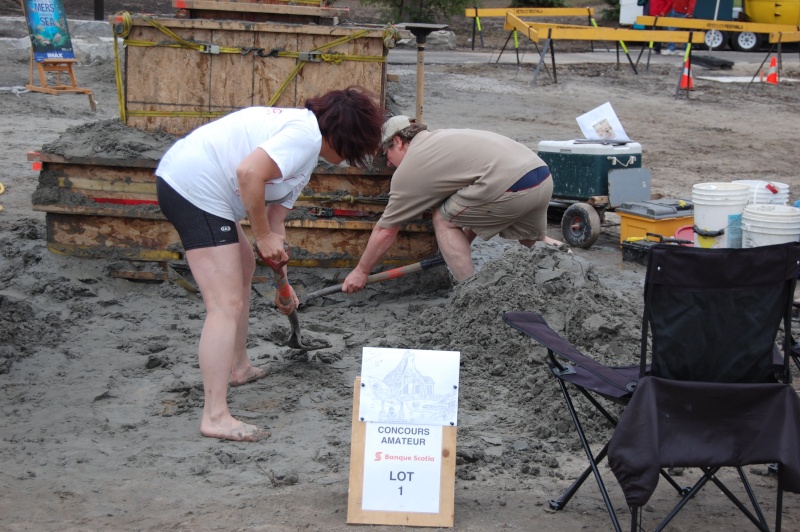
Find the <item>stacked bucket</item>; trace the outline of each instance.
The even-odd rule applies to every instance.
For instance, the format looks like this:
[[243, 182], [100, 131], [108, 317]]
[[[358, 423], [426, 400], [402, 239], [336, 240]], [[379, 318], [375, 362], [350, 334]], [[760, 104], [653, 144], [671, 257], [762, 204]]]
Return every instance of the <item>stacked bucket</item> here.
[[800, 208], [787, 205], [789, 198], [789, 188], [786, 184], [767, 181], [742, 180], [730, 182], [712, 182], [693, 185], [692, 198], [694, 206], [694, 243], [697, 248], [749, 248], [800, 240]]

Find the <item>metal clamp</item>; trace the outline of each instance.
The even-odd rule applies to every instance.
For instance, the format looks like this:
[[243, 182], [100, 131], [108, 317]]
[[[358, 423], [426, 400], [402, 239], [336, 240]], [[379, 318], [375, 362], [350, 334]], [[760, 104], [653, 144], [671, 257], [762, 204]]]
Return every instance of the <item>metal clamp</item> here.
[[218, 55], [220, 52], [220, 46], [211, 44], [201, 44], [202, 48], [199, 52], [203, 53]]
[[310, 52], [298, 52], [298, 60], [305, 62], [322, 62], [321, 56], [321, 52], [315, 51]]

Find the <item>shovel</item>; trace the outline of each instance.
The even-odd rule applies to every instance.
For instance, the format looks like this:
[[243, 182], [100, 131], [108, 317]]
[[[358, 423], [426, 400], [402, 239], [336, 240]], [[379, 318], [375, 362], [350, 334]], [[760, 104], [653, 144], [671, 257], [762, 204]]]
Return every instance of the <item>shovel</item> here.
[[[432, 258], [420, 261], [420, 262], [369, 275], [366, 282], [367, 285], [404, 276], [409, 274], [418, 272], [445, 264], [444, 259], [440, 256]], [[343, 284], [339, 284], [312, 292], [304, 296], [301, 301], [301, 305], [306, 304], [309, 300], [341, 292]]]
[[[256, 254], [273, 270], [273, 276], [281, 303], [286, 304], [291, 300], [291, 291], [287, 277], [284, 272], [284, 266], [288, 263], [288, 259], [278, 263], [261, 255], [256, 247]], [[299, 320], [296, 308], [288, 316], [290, 327], [290, 334], [284, 345], [291, 348], [303, 351], [307, 351], [325, 348], [330, 346], [325, 341], [318, 341], [313, 344], [306, 344], [302, 341], [301, 337]]]

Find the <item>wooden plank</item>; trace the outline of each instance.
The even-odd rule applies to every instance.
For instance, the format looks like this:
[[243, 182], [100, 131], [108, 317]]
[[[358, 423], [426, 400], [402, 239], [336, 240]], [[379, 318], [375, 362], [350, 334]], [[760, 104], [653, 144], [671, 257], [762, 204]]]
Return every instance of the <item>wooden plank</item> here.
[[518, 17], [543, 17], [547, 16], [554, 17], [579, 16], [588, 17], [594, 15], [594, 8], [589, 7], [575, 8], [556, 8], [534, 7], [526, 8], [486, 8], [482, 9], [468, 8], [465, 9], [465, 16], [471, 18], [479, 17], [484, 18], [496, 17], [505, 18], [509, 13]]
[[174, 252], [159, 250], [125, 249], [118, 249], [114, 250], [113, 254], [109, 254], [109, 248], [102, 246], [81, 246], [69, 244], [53, 243], [48, 243], [47, 247], [48, 251], [57, 254], [65, 255], [78, 258], [86, 258], [99, 259], [108, 258], [143, 261], [167, 261], [180, 259], [181, 255]]
[[[132, 158], [128, 159], [93, 157], [71, 157], [68, 159], [61, 155], [42, 152], [29, 151], [27, 154], [27, 161], [35, 161], [55, 163], [62, 163], [66, 165], [84, 165], [114, 167], [148, 168], [155, 169], [158, 164], [158, 160]], [[103, 173], [107, 170], [103, 168]]]
[[658, 17], [656, 22], [656, 17], [650, 16], [638, 16], [635, 23], [648, 27], [655, 25], [658, 27], [671, 27], [683, 29], [692, 29], [705, 30], [714, 29], [722, 31], [735, 32], [771, 33], [772, 32], [792, 32], [798, 30], [798, 26], [749, 22], [731, 21], [718, 21], [703, 19], [688, 18]]
[[174, 7], [181, 9], [237, 12], [260, 13], [267, 13], [300, 15], [318, 17], [332, 17], [343, 16], [349, 13], [347, 9], [332, 8], [328, 7], [324, 8], [311, 5], [291, 5], [284, 3], [280, 4], [262, 3], [220, 2], [201, 0], [179, 0], [173, 3]]
[[[232, 110], [245, 106], [255, 106], [254, 89], [254, 61], [242, 61], [242, 56], [231, 54], [221, 54], [210, 58], [210, 67], [208, 88], [209, 92], [209, 110]], [[212, 36], [212, 42], [222, 47], [247, 48], [255, 46], [255, 34], [245, 32], [213, 31]]]
[[310, 178], [308, 186], [314, 193], [321, 194], [345, 191], [363, 196], [384, 196], [388, 198], [393, 170], [385, 166], [385, 162], [381, 162], [379, 168], [362, 169], [350, 167], [332, 167], [321, 165], [316, 167]]
[[[275, 95], [294, 69], [297, 63], [294, 59], [273, 57], [252, 61], [254, 79], [257, 80], [253, 88], [253, 105], [266, 106], [270, 104], [270, 99]], [[255, 35], [254, 46], [268, 52], [274, 50], [284, 50], [295, 51], [299, 50], [298, 34], [261, 32]], [[297, 79], [292, 79], [272, 106], [279, 107], [302, 107], [296, 91]]]
[[[140, 260], [175, 260], [183, 257], [183, 250], [175, 228], [166, 219], [151, 218], [111, 216], [76, 212], [88, 208], [58, 206], [56, 210], [48, 209], [46, 219], [48, 245], [58, 252], [79, 256], [133, 258]], [[291, 266], [354, 268], [367, 244], [374, 222], [339, 220], [299, 220], [286, 222], [286, 238], [290, 248]], [[380, 265], [400, 265], [413, 263], [433, 255], [437, 248], [435, 236], [428, 224], [415, 223], [405, 225], [383, 259]], [[247, 238], [252, 239], [249, 225], [242, 224]], [[96, 208], [93, 212], [114, 212], [114, 209]]]
[[704, 43], [704, 33], [699, 31], [638, 30], [623, 28], [615, 28], [560, 24], [537, 23], [524, 21], [509, 14], [503, 27], [508, 30], [516, 29], [533, 41], [537, 42], [549, 35], [554, 40], [645, 42], [667, 42], [686, 43], [690, 41], [695, 44]]
[[[176, 116], [167, 119], [151, 116], [136, 116], [130, 113], [151, 111], [166, 112], [209, 111], [209, 91], [211, 55], [198, 53], [192, 50], [183, 50], [164, 47], [150, 47], [126, 46], [125, 51], [126, 125], [148, 131], [162, 131], [176, 135], [186, 133], [210, 121], [204, 117]], [[155, 28], [148, 26], [133, 26], [128, 39], [150, 42], [162, 42], [167, 40], [165, 35]], [[211, 30], [191, 29], [183, 32], [181, 38], [209, 43], [212, 34]], [[242, 106], [246, 106], [248, 102], [242, 102]]]
[[781, 43], [800, 42], [800, 31], [776, 32], [774, 31], [770, 33], [769, 40], [770, 43]]
[[110, 252], [123, 249], [137, 249], [178, 251], [175, 245], [179, 240], [177, 233], [172, 225], [165, 220], [138, 218], [123, 218], [103, 216], [77, 216], [61, 213], [49, 212], [46, 217], [48, 238], [49, 243], [69, 244], [90, 247], [106, 247]]
[[[320, 95], [327, 91], [332, 79], [342, 80], [339, 88], [349, 85], [359, 85], [371, 91], [378, 97], [380, 106], [385, 108], [385, 94], [381, 88], [386, 86], [386, 64], [382, 62], [358, 61], [345, 61], [339, 64], [322, 62], [318, 63], [307, 63], [303, 70], [302, 76], [298, 78], [297, 89], [297, 97], [299, 102], [303, 102], [308, 98]], [[378, 57], [383, 56], [383, 42], [372, 39], [362, 39], [353, 40], [334, 47], [325, 49], [325, 53], [336, 52], [355, 56]], [[327, 36], [312, 36], [298, 35], [298, 51], [310, 51], [322, 46], [334, 40]]]
[[[325, 35], [336, 38], [350, 35], [356, 31], [370, 30], [365, 38], [378, 39], [382, 42], [384, 25], [364, 25], [344, 27], [323, 27], [311, 25], [302, 26], [270, 23], [256, 23], [236, 21], [192, 19], [162, 18], [151, 19], [162, 26], [173, 29], [177, 34], [182, 36], [184, 30], [194, 30], [198, 29], [232, 31], [240, 31], [260, 33], [285, 33], [294, 34]], [[151, 27], [148, 21], [141, 17], [133, 16], [131, 22], [133, 27]], [[116, 20], [111, 17], [111, 24]]]
[[69, 215], [74, 217], [91, 216], [107, 216], [117, 218], [138, 218], [152, 220], [166, 220], [158, 207], [148, 206], [133, 208], [129, 206], [109, 204], [73, 205], [59, 203], [54, 204], [33, 204], [32, 210], [40, 212]]

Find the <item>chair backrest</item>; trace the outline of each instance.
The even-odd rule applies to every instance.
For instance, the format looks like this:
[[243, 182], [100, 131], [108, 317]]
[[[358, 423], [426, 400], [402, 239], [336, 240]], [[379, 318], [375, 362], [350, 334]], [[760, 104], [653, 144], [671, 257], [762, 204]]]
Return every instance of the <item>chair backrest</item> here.
[[[800, 243], [792, 243], [741, 249], [705, 249], [662, 244], [651, 248], [645, 283], [645, 305], [642, 328], [641, 375], [645, 375], [648, 352], [648, 328], [651, 332], [650, 367], [649, 375], [668, 379], [711, 382], [743, 383], [788, 382], [790, 376], [788, 360], [792, 305], [800, 260]], [[776, 367], [773, 357], [777, 335], [783, 320], [786, 338], [783, 343], [783, 364]]]

